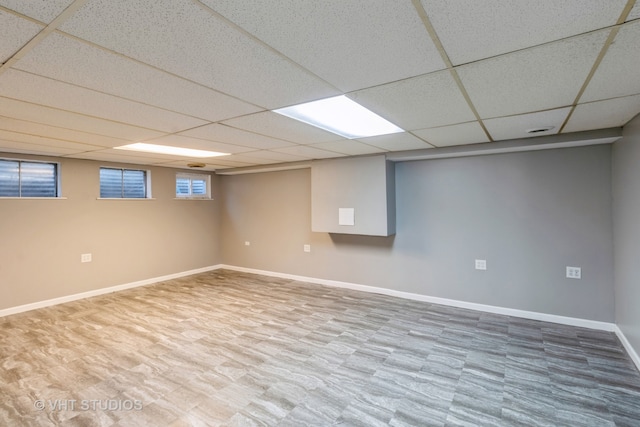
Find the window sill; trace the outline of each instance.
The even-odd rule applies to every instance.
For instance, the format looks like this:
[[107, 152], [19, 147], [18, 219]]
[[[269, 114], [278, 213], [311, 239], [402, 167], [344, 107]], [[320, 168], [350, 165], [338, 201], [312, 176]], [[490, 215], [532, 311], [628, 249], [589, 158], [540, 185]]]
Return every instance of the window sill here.
[[67, 198], [65, 197], [0, 197], [0, 200], [67, 200]]
[[100, 200], [119, 201], [148, 201], [157, 200], [154, 198], [98, 198], [95, 200]]
[[177, 197], [173, 199], [175, 200], [179, 200], [196, 201], [212, 201], [215, 199], [211, 198], [205, 198], [187, 197]]

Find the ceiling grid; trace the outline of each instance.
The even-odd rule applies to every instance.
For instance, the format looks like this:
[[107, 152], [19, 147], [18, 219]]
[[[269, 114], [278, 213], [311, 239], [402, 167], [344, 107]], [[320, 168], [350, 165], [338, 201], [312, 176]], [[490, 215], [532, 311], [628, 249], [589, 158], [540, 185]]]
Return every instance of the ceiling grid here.
[[[116, 146], [139, 142], [227, 152], [229, 156], [204, 159], [208, 171], [369, 154], [490, 146], [508, 140], [576, 133], [623, 125], [640, 112], [640, 47], [640, 7], [635, 0], [487, 0], [483, 2], [435, 0], [321, 2], [306, 0], [279, 3], [241, 2], [229, 0], [51, 0], [44, 5], [16, 0], [0, 0], [0, 152], [35, 154], [186, 168], [191, 158], [114, 150]], [[277, 114], [271, 110], [343, 94], [405, 130], [401, 133], [351, 140]], [[526, 131], [538, 128], [551, 128], [533, 135]]]

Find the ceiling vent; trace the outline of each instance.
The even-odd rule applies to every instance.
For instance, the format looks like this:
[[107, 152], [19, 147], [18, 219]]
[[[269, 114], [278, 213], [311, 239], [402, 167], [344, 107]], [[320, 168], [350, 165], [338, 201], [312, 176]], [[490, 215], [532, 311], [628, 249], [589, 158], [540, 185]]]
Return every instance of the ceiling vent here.
[[526, 133], [530, 134], [534, 134], [546, 132], [551, 130], [554, 129], [554, 126], [545, 126], [547, 127], [542, 127], [530, 129], [526, 130]]

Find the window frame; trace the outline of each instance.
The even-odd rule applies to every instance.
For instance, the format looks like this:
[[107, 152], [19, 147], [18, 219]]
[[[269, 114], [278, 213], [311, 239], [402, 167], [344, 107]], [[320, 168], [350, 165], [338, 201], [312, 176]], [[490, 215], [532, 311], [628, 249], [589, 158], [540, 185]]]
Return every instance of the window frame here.
[[[104, 166], [100, 166], [98, 171], [99, 181], [99, 195], [98, 200], [125, 200], [130, 201], [149, 200], [153, 200], [152, 196], [151, 179], [151, 171], [147, 169], [137, 169], [124, 167]], [[122, 179], [122, 197], [101, 197], [102, 191], [101, 192], [102, 181], [100, 175], [100, 171], [104, 169], [117, 170], [124, 172], [127, 171], [144, 172], [145, 197], [124, 197], [124, 176]]]
[[[175, 178], [175, 198], [178, 200], [212, 200], [211, 189], [211, 174], [201, 173], [177, 172]], [[192, 192], [192, 181], [197, 179], [198, 180], [204, 180], [206, 187], [206, 191], [204, 195], [194, 195]], [[189, 187], [190, 193], [185, 195], [178, 194], [178, 187], [177, 189], [179, 179], [189, 179], [190, 184]]]
[[[61, 178], [61, 166], [60, 162], [55, 161], [26, 159], [20, 158], [0, 157], [0, 161], [18, 162], [19, 164], [18, 174], [19, 186], [19, 195], [15, 196], [0, 196], [0, 199], [20, 199], [27, 200], [31, 199], [42, 200], [66, 199], [62, 197]], [[55, 184], [54, 188], [55, 192], [55, 196], [22, 196], [22, 163], [41, 164], [54, 165], [54, 176]]]

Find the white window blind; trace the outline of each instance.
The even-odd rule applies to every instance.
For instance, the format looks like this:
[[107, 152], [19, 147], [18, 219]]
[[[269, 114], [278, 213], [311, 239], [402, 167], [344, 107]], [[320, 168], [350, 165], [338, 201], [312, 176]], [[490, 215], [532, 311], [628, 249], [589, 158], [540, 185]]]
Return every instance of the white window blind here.
[[202, 199], [211, 198], [210, 189], [210, 176], [202, 174], [194, 174], [178, 173], [176, 176], [176, 198], [197, 198]]

